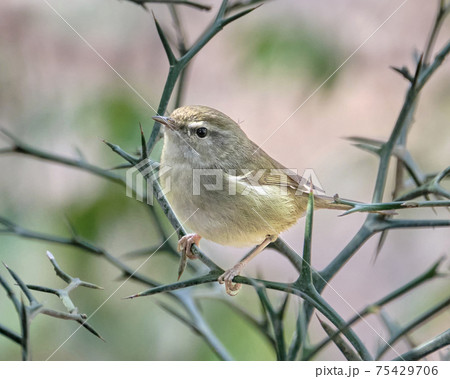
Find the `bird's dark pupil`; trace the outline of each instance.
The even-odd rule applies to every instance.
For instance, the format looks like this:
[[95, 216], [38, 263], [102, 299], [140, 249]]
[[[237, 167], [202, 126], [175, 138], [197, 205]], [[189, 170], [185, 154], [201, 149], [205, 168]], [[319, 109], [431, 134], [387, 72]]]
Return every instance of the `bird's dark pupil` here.
[[207, 133], [207, 128], [203, 127], [199, 127], [201, 128], [196, 129], [196, 133], [198, 137], [202, 138], [206, 137]]

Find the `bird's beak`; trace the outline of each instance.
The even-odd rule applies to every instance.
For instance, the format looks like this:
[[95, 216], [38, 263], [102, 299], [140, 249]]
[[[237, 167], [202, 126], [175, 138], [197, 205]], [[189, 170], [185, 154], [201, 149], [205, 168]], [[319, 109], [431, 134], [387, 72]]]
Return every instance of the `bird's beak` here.
[[169, 117], [161, 116], [157, 115], [159, 116], [153, 116], [152, 119], [158, 122], [163, 125], [168, 127], [170, 129], [174, 130], [176, 127], [174, 120]]

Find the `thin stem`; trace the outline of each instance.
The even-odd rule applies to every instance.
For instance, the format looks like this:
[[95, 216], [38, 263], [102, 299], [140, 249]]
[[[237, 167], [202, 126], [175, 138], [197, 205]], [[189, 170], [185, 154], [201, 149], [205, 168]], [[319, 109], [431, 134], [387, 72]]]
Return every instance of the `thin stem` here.
[[0, 151], [1, 154], [14, 153], [19, 153], [32, 156], [41, 159], [62, 164], [69, 166], [78, 168], [96, 175], [110, 180], [117, 183], [123, 183], [123, 179], [118, 175], [110, 171], [100, 168], [99, 167], [88, 163], [83, 160], [64, 157], [38, 149], [30, 145], [24, 143], [19, 140], [9, 132], [4, 129], [0, 129], [0, 132], [10, 138], [14, 143], [12, 147]]
[[335, 334], [333, 328], [318, 317], [320, 323], [322, 327], [326, 333], [335, 344], [345, 357], [349, 361], [360, 361], [361, 359], [347, 343], [342, 337], [337, 334]]
[[189, 6], [199, 10], [208, 11], [211, 9], [211, 6], [209, 5], [194, 1], [186, 0], [127, 0], [129, 1], [137, 4], [143, 6], [146, 10], [145, 4], [148, 3], [158, 3], [172, 5], [176, 5], [174, 4]]
[[394, 361], [409, 361], [418, 360], [425, 357], [430, 354], [446, 346], [450, 345], [450, 328], [448, 330], [437, 336], [431, 340], [425, 343], [394, 359]]
[[20, 345], [21, 345], [22, 341], [22, 339], [20, 335], [6, 327], [0, 324], [0, 334], [1, 334]]
[[[311, 304], [333, 323], [337, 328], [341, 329], [345, 326], [345, 322], [329, 304], [325, 300], [318, 292], [314, 290], [314, 291], [309, 294], [314, 299], [316, 304]], [[352, 345], [356, 350], [363, 360], [373, 360], [371, 355], [367, 349], [358, 336], [354, 333], [352, 329], [348, 328], [343, 330], [343, 333], [347, 338]], [[321, 304], [318, 308], [317, 304]]]
[[284, 337], [283, 315], [284, 307], [282, 307], [283, 311], [279, 312], [275, 311], [267, 295], [266, 289], [262, 286], [255, 282], [254, 287], [262, 304], [267, 315], [273, 330], [275, 344], [275, 348], [277, 356], [277, 360], [281, 361], [285, 361], [287, 357], [286, 354], [286, 349]]
[[388, 210], [402, 209], [417, 208], [423, 208], [446, 207], [450, 207], [450, 201], [443, 200], [431, 201], [424, 201], [420, 202], [414, 201], [397, 201], [381, 203], [376, 203], [366, 204], [358, 203], [346, 200], [336, 199], [335, 203], [346, 204], [354, 207], [346, 212], [342, 215], [346, 215], [357, 212], [376, 212]]
[[198, 331], [210, 348], [216, 353], [218, 357], [225, 361], [229, 361], [234, 360], [230, 354], [215, 334], [211, 330], [208, 325], [205, 321], [198, 308], [195, 304], [191, 296], [183, 296], [180, 301], [191, 317], [191, 318], [195, 324]]
[[445, 18], [448, 13], [449, 8], [444, 5], [445, 1], [441, 0], [443, 1], [439, 1], [438, 10], [434, 24], [433, 28], [427, 41], [425, 45], [423, 61], [426, 67], [429, 63], [429, 59], [435, 43], [437, 36]]
[[[194, 44], [187, 50], [185, 54], [178, 59], [170, 67], [158, 109], [158, 115], [164, 115], [167, 109], [168, 104], [178, 79], [183, 70], [195, 55], [221, 30], [228, 24], [253, 11], [256, 7], [245, 10], [227, 18], [224, 18], [226, 8], [228, 4], [228, 0], [223, 0], [215, 19], [209, 27], [205, 30]], [[160, 135], [161, 126], [158, 122], [155, 123], [147, 145], [150, 153], [162, 135]]]
[[[288, 284], [284, 283], [248, 278], [241, 276], [237, 276], [232, 280], [236, 283], [245, 284], [255, 286], [256, 282], [268, 289], [272, 289], [293, 294], [302, 298], [308, 302], [328, 319], [338, 328], [343, 327], [344, 323], [342, 319], [326, 302], [315, 290], [311, 291], [305, 292], [296, 288], [293, 283]], [[180, 282], [163, 285], [129, 296], [128, 299], [132, 299], [137, 297], [148, 296], [163, 293], [173, 293], [173, 291], [203, 284], [215, 282], [222, 272], [211, 272], [203, 276], [190, 279]], [[350, 328], [343, 332], [364, 360], [370, 360], [372, 359], [367, 350], [356, 335]]]
[[448, 308], [450, 304], [450, 298], [447, 298], [429, 310], [410, 322], [402, 328], [397, 332], [393, 334], [389, 340], [378, 352], [375, 359], [378, 360], [382, 357], [385, 352], [402, 337], [403, 337], [416, 328], [444, 309]]
[[314, 196], [312, 190], [309, 195], [306, 213], [305, 231], [304, 236], [303, 257], [303, 261], [301, 270], [301, 274], [297, 282], [300, 288], [304, 288], [313, 287], [312, 273], [311, 264], [311, 256], [312, 236], [313, 222], [314, 200]]
[[[346, 328], [361, 320], [368, 315], [376, 312], [385, 305], [393, 301], [416, 288], [420, 285], [439, 276], [438, 270], [444, 259], [440, 259], [426, 271], [414, 279], [375, 302], [367, 306], [352, 317], [345, 325]], [[305, 360], [309, 360], [330, 342], [332, 335], [323, 340], [314, 347], [308, 350], [307, 354], [304, 357]], [[336, 330], [333, 336], [339, 334], [342, 330]]]
[[[169, 7], [174, 24], [176, 32], [177, 40], [177, 47], [178, 51], [181, 56], [185, 55], [187, 51], [186, 42], [186, 35], [176, 8], [176, 7], [172, 5]], [[175, 95], [175, 99], [174, 108], [181, 107], [184, 95], [187, 73], [189, 66], [188, 64], [181, 72], [179, 77], [177, 90]]]

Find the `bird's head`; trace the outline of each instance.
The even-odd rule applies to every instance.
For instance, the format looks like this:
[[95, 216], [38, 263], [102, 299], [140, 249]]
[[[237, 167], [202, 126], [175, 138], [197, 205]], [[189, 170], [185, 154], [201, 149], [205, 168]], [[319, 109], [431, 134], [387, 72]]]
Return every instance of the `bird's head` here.
[[197, 167], [207, 166], [212, 167], [221, 167], [224, 161], [238, 163], [243, 153], [250, 149], [251, 142], [236, 122], [223, 113], [210, 107], [196, 105], [192, 106], [185, 106], [175, 109], [169, 117], [157, 116], [152, 118], [165, 126], [165, 143], [170, 153], [172, 159], [187, 159]]

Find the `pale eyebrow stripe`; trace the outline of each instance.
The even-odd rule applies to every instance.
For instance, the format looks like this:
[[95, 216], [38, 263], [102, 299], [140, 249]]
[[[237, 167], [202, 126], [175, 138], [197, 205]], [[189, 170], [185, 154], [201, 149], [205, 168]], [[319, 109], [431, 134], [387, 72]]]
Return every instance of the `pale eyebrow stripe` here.
[[205, 121], [195, 121], [190, 123], [186, 126], [189, 128], [194, 128], [205, 125]]

